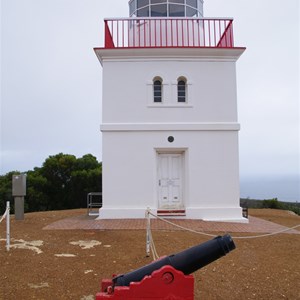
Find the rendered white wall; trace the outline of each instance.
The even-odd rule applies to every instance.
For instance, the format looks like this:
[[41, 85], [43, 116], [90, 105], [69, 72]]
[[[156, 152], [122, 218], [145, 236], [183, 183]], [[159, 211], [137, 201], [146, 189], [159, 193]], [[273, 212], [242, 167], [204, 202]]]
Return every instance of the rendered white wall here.
[[[157, 151], [172, 151], [184, 151], [184, 174], [183, 195], [187, 218], [211, 220], [228, 220], [243, 221], [239, 198], [238, 135], [235, 62], [242, 50], [236, 51], [231, 57], [227, 51], [225, 57], [220, 51], [210, 50], [190, 52], [186, 49], [180, 50], [168, 49], [160, 50], [163, 55], [143, 56], [144, 50], [121, 52], [116, 56], [117, 50], [100, 50], [97, 54], [103, 66], [103, 123], [101, 127], [103, 134], [103, 207], [100, 211], [100, 218], [143, 218], [145, 211], [148, 206], [155, 211], [158, 207], [157, 164]], [[176, 104], [176, 83], [179, 76], [186, 76], [188, 83], [188, 103]], [[156, 75], [163, 78], [164, 103], [152, 103], [152, 80]], [[175, 139], [173, 143], [168, 142], [167, 137], [172, 135]]]
[[[235, 62], [187, 62], [174, 60], [174, 61], [154, 61], [147, 61], [104, 62], [103, 67], [105, 71], [103, 79], [103, 123], [154, 122], [229, 122], [237, 121], [236, 89], [235, 76]], [[164, 104], [155, 104], [149, 105], [152, 101], [152, 81], [155, 76], [160, 76], [163, 80], [163, 96], [167, 106], [173, 105], [173, 107], [164, 107]], [[188, 82], [188, 103], [184, 105], [178, 105], [176, 102], [176, 86], [177, 78], [183, 75], [186, 77]]]
[[[103, 190], [104, 206], [100, 214], [102, 218], [110, 218], [118, 213], [120, 218], [126, 214], [123, 209], [133, 208], [140, 211], [135, 217], [142, 218], [145, 210], [148, 206], [154, 209], [158, 206], [157, 166], [156, 155], [158, 150], [173, 151], [185, 151], [184, 200], [186, 208], [204, 209], [200, 218], [208, 219], [205, 209], [239, 208], [239, 185], [237, 152], [238, 146], [237, 131], [167, 131], [141, 132], [103, 132], [103, 139], [103, 181]], [[169, 143], [167, 139], [171, 134], [175, 139], [173, 143]], [[239, 214], [234, 213], [234, 219], [239, 219]], [[118, 208], [117, 212], [108, 210], [112, 208]], [[227, 215], [223, 213], [221, 219], [225, 220]], [[191, 214], [190, 217], [197, 218], [197, 216]]]

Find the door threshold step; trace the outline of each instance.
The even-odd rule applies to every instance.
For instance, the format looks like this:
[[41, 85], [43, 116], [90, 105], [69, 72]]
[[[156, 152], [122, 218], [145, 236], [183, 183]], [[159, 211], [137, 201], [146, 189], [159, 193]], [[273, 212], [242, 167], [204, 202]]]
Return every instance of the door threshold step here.
[[158, 214], [159, 217], [181, 217], [179, 216], [183, 217], [187, 215], [185, 214], [181, 214], [175, 213], [177, 214], [171, 213], [167, 213], [169, 214]]
[[185, 210], [158, 210], [157, 213], [158, 216], [184, 216], [186, 215]]
[[88, 215], [91, 216], [99, 216], [99, 212], [89, 212]]

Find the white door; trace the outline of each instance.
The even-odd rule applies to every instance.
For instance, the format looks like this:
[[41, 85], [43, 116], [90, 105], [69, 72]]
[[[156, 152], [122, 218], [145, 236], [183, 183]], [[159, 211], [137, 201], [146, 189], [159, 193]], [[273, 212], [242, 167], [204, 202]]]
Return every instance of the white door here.
[[158, 154], [158, 185], [159, 209], [168, 210], [178, 210], [184, 209], [182, 195], [182, 178], [183, 170], [182, 172], [183, 164], [183, 154]]

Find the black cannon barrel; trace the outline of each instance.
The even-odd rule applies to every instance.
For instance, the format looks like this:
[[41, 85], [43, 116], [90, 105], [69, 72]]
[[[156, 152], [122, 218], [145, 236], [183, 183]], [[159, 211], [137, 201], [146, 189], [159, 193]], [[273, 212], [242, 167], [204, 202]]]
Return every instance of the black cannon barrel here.
[[113, 278], [114, 286], [129, 286], [130, 282], [138, 282], [142, 280], [146, 275], [151, 275], [153, 271], [157, 270], [166, 265], [170, 265], [176, 269], [181, 271], [186, 275], [190, 274], [210, 263], [225, 255], [235, 248], [235, 245], [230, 235], [226, 234], [228, 235], [220, 236], [213, 239], [202, 244], [197, 245], [176, 254], [165, 257], [153, 262], [150, 264], [128, 273]]

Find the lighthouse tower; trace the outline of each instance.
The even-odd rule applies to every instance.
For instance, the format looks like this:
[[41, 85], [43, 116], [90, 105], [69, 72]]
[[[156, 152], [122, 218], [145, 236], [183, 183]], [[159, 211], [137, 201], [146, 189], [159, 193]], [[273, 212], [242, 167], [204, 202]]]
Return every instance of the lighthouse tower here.
[[130, 18], [105, 19], [105, 47], [94, 49], [103, 69], [102, 121], [101, 128], [103, 140], [103, 206], [99, 212], [99, 219], [130, 218], [143, 218], [148, 207], [158, 215], [179, 218], [244, 222], [239, 202], [239, 171], [238, 134], [240, 127], [237, 119], [236, 62], [246, 48], [234, 46], [232, 19], [203, 18], [203, 0], [130, 0], [129, 5]]

